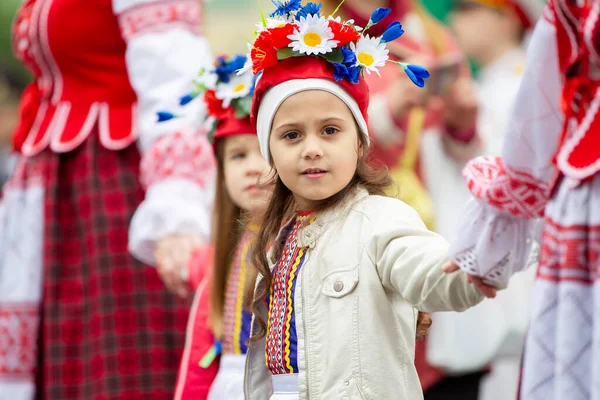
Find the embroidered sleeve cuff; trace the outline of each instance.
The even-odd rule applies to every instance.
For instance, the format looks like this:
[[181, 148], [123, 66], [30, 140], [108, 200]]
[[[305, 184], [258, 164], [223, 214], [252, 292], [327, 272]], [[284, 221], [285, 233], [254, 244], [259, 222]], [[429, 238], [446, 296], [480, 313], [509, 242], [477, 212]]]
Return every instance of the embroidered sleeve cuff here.
[[463, 171], [463, 175], [472, 194], [478, 199], [494, 207], [499, 210], [517, 217], [526, 218], [535, 218], [542, 217], [549, 198], [548, 185], [531, 174], [505, 165], [501, 157], [479, 157], [468, 164]]
[[136, 211], [131, 222], [129, 233], [129, 249], [132, 255], [144, 263], [155, 265], [154, 249], [156, 241], [167, 235], [177, 233], [195, 235], [205, 242], [209, 240], [212, 215], [212, 206], [214, 195], [214, 183], [210, 182], [205, 187], [201, 187], [191, 181], [179, 178], [169, 178], [156, 183], [148, 188], [145, 199]]
[[177, 132], [164, 136], [157, 140], [143, 156], [141, 164], [141, 179], [143, 186], [147, 188], [165, 179], [178, 178], [186, 179], [193, 182], [200, 187], [204, 187], [209, 183], [214, 181], [216, 174], [216, 161], [214, 156], [213, 149], [204, 132], [187, 131], [189, 132]]
[[526, 268], [537, 259], [537, 245], [535, 245], [540, 221], [532, 219], [524, 219], [503, 213], [471, 197], [456, 229], [461, 233], [450, 248], [450, 255], [453, 260], [464, 272], [485, 278], [485, 280], [498, 287], [504, 288], [513, 274]]

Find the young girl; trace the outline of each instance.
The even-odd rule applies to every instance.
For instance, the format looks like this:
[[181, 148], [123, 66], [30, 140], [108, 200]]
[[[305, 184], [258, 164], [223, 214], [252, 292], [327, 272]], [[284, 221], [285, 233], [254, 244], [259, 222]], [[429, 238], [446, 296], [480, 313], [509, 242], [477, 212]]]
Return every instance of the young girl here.
[[[249, 112], [255, 77], [249, 71], [237, 77], [236, 70], [241, 69], [247, 59], [244, 55], [229, 59], [219, 58], [215, 70], [201, 76], [201, 91], [216, 81], [216, 87], [205, 91], [204, 98], [211, 116], [217, 121], [213, 144], [217, 160], [217, 181], [214, 219], [214, 257], [207, 251], [196, 253], [189, 270], [191, 281], [199, 281], [196, 297], [190, 318], [187, 340], [175, 399], [206, 399], [209, 386], [208, 399], [243, 399], [244, 363], [250, 328], [251, 314], [243, 308], [243, 293], [248, 284], [251, 288], [256, 275], [249, 266], [251, 257], [250, 246], [257, 230], [256, 221], [258, 214], [265, 208], [270, 193], [263, 185], [270, 168], [261, 155], [254, 125], [250, 123]], [[210, 385], [214, 376], [211, 358], [219, 354], [222, 348], [219, 371], [214, 382]], [[204, 278], [193, 278], [199, 275], [195, 270], [203, 269], [205, 265], [212, 265], [212, 273], [205, 274]]]
[[[415, 330], [419, 311], [462, 311], [482, 300], [482, 294], [467, 282], [463, 274], [445, 275], [441, 268], [447, 253], [447, 243], [438, 235], [427, 230], [415, 211], [399, 200], [381, 196], [389, 179], [386, 172], [377, 172], [366, 162], [369, 146], [367, 123], [368, 87], [361, 74], [374, 72], [388, 59], [385, 43], [403, 34], [399, 23], [392, 23], [381, 37], [370, 38], [368, 28], [385, 17], [386, 9], [378, 9], [362, 32], [350, 22], [320, 17], [318, 5], [311, 3], [302, 8], [293, 1], [281, 3], [273, 15], [275, 20], [266, 20], [250, 51], [254, 73], [262, 72], [254, 94], [252, 116], [256, 121], [261, 151], [276, 173], [274, 191], [256, 241], [256, 266], [260, 271], [253, 297], [255, 320], [246, 366], [245, 394], [247, 400], [282, 399], [419, 399], [423, 397], [414, 365]], [[399, 63], [410, 77], [421, 86], [428, 73], [421, 67]], [[285, 217], [295, 214], [281, 230]], [[266, 255], [263, 251], [270, 243], [274, 243]]]

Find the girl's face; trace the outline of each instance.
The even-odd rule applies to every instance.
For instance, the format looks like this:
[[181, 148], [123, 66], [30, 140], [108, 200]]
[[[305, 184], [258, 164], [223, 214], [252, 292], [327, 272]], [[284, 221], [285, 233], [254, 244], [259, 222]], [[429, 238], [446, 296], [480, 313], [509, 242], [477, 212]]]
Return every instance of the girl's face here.
[[313, 210], [317, 202], [333, 196], [347, 186], [355, 174], [358, 159], [362, 151], [354, 118], [349, 108], [336, 96], [328, 92], [319, 90], [310, 90], [293, 95], [284, 101], [274, 116], [269, 145], [274, 166], [281, 180], [292, 193], [300, 210]]
[[225, 181], [225, 185], [229, 195], [234, 203], [243, 210], [251, 213], [266, 207], [270, 191], [263, 187], [270, 170], [269, 166], [260, 153], [259, 143], [256, 135], [250, 134], [242, 134], [240, 135], [235, 135], [224, 138], [223, 162]]

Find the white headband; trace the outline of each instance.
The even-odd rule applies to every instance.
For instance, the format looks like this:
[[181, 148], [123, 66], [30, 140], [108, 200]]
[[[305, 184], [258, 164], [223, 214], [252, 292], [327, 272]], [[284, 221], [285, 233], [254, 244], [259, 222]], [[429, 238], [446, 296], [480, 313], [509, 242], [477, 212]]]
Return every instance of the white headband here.
[[298, 79], [286, 81], [279, 84], [268, 90], [264, 96], [259, 107], [257, 118], [257, 131], [261, 153], [266, 160], [270, 163], [269, 140], [274, 115], [285, 100], [293, 95], [304, 91], [313, 90], [322, 90], [330, 93], [341, 99], [351, 111], [361, 131], [366, 137], [368, 144], [369, 138], [367, 124], [363, 116], [355, 99], [344, 89], [333, 81], [325, 79], [312, 78], [310, 79]]

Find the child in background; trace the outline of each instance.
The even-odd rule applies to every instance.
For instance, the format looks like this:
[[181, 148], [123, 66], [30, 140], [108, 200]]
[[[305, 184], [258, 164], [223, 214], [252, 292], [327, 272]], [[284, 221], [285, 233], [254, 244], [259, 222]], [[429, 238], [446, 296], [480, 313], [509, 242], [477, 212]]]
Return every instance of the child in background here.
[[[368, 28], [388, 15], [389, 9], [376, 9], [364, 31], [350, 21], [321, 17], [319, 4], [309, 3], [305, 6], [293, 0], [279, 3], [272, 19], [265, 20], [252, 47], [250, 65], [259, 77], [253, 100], [252, 117], [256, 122], [261, 151], [275, 173], [273, 194], [256, 240], [255, 265], [260, 272], [253, 298], [255, 320], [246, 365], [245, 394], [247, 400], [363, 398], [422, 400], [422, 392], [414, 365], [415, 335], [419, 311], [462, 311], [482, 301], [480, 290], [493, 297], [495, 290], [483, 285], [472, 287], [463, 274], [445, 275], [441, 268], [449, 247], [442, 237], [427, 230], [415, 211], [400, 200], [382, 196], [390, 180], [387, 171], [376, 171], [366, 160], [369, 149], [367, 118], [369, 92], [363, 74], [376, 72], [388, 59], [385, 43], [397, 39], [404, 31], [398, 22], [391, 23], [381, 37], [369, 37]], [[422, 87], [428, 74], [423, 67], [398, 63], [415, 83]], [[272, 245], [269, 252], [260, 251]]]
[[[199, 249], [193, 256], [190, 267], [190, 281], [197, 286], [195, 298], [189, 321], [186, 344], [175, 399], [242, 400], [243, 396], [244, 363], [252, 314], [243, 309], [243, 295], [246, 288], [253, 286], [256, 274], [250, 266], [250, 247], [257, 228], [257, 221], [267, 202], [270, 192], [263, 184], [269, 171], [269, 166], [261, 155], [254, 125], [250, 123], [249, 114], [254, 84], [254, 75], [249, 71], [237, 77], [236, 72], [245, 65], [246, 56], [237, 56], [230, 59], [218, 58], [215, 70], [201, 74], [198, 91], [182, 99], [182, 103], [204, 91], [204, 99], [215, 126], [213, 144], [217, 161], [217, 182], [215, 202], [213, 249]], [[218, 363], [212, 361], [223, 350]], [[212, 267], [212, 272], [203, 271], [208, 266]], [[215, 380], [216, 364], [219, 368]]]

